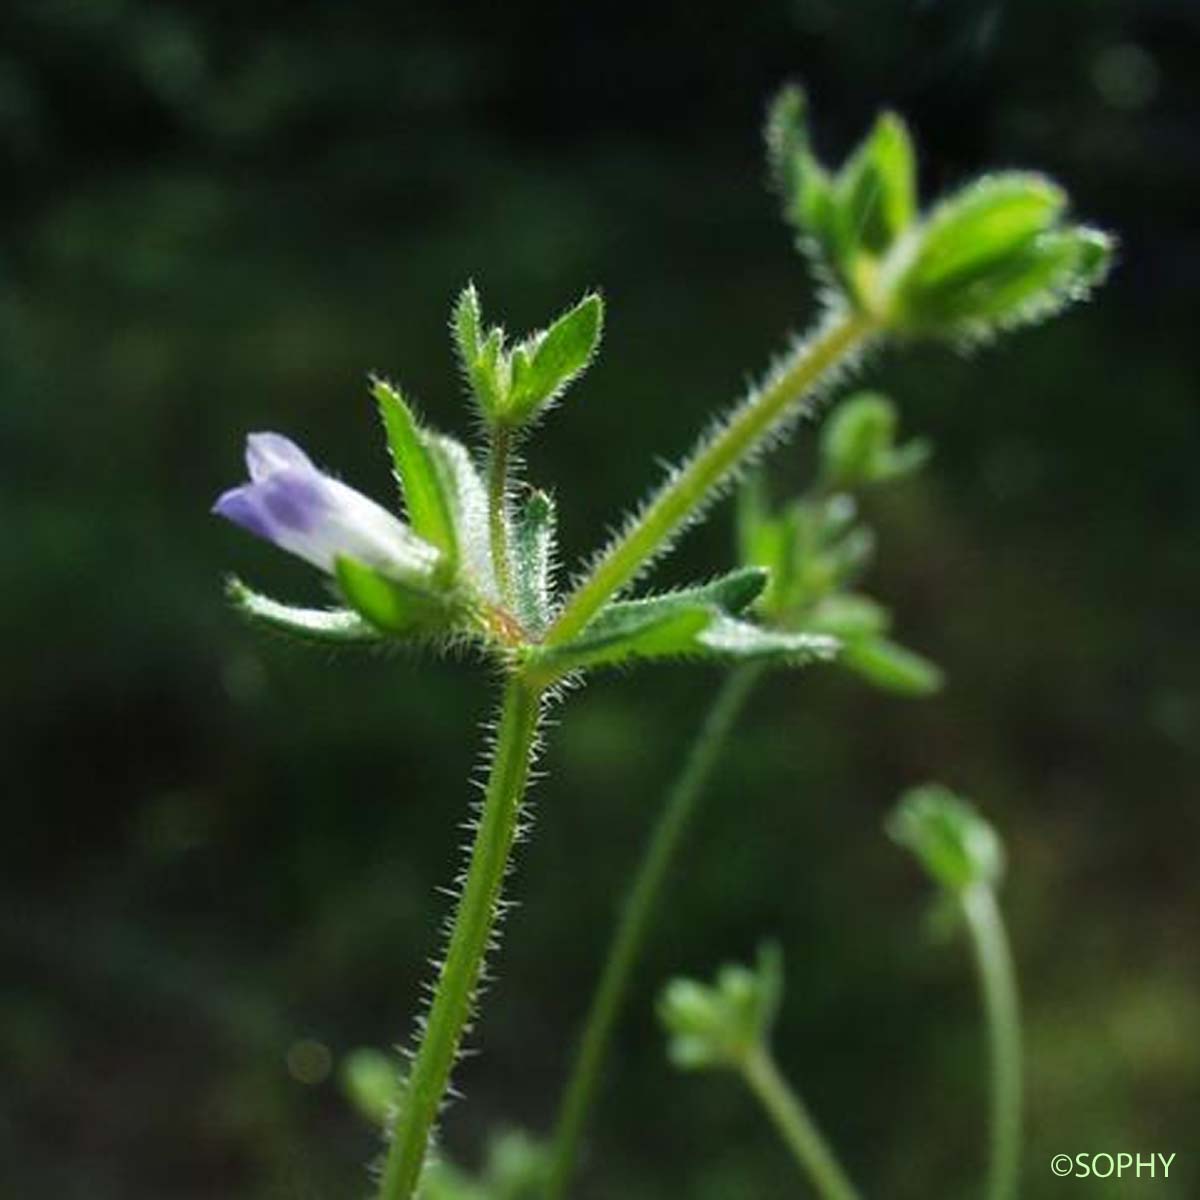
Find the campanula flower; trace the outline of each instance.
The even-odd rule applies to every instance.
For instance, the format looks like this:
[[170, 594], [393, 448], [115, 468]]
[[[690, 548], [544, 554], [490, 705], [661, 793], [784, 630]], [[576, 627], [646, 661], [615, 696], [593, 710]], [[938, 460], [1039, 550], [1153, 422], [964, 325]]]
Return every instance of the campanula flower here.
[[333, 574], [338, 557], [351, 558], [392, 576], [429, 578], [439, 558], [438, 550], [415, 535], [403, 522], [366, 496], [318, 469], [296, 444], [278, 433], [262, 432], [248, 435], [245, 455], [250, 481], [223, 493], [213, 506], [213, 512], [313, 564], [326, 573]]

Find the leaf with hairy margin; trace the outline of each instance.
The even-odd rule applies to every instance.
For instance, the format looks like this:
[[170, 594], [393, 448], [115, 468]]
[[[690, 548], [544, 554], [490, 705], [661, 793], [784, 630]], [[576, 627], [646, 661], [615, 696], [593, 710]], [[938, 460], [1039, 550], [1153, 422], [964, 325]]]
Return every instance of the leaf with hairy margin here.
[[380, 632], [357, 613], [347, 609], [318, 609], [288, 605], [256, 591], [234, 576], [226, 582], [226, 594], [238, 613], [254, 625], [313, 644], [346, 646], [367, 644], [380, 641]]

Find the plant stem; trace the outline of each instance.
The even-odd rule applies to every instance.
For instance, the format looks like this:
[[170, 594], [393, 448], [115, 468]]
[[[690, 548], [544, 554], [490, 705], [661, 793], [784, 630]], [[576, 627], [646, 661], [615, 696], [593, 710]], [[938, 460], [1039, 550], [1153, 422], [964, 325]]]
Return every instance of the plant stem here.
[[506, 870], [515, 836], [541, 711], [540, 693], [516, 675], [507, 682], [481, 818], [476, 830], [465, 886], [457, 908], [449, 944], [419, 1048], [402, 1092], [378, 1195], [380, 1200], [409, 1200], [417, 1189], [426, 1157], [431, 1131], [441, 1105], [466, 1026], [470, 1020], [483, 962], [493, 934]]
[[779, 1071], [767, 1046], [759, 1045], [743, 1061], [741, 1072], [749, 1087], [760, 1101], [801, 1167], [807, 1173], [821, 1200], [857, 1200], [858, 1194], [802, 1102]]
[[1022, 1089], [1019, 1000], [1014, 966], [1003, 920], [993, 889], [985, 885], [974, 885], [962, 895], [962, 903], [971, 935], [986, 1016], [990, 1061], [990, 1150], [988, 1200], [1012, 1200], [1016, 1197], [1020, 1163]]
[[571, 596], [544, 639], [549, 646], [565, 642], [579, 632], [610, 597], [624, 587], [744, 459], [785, 419], [794, 412], [797, 402], [830, 371], [866, 342], [876, 328], [869, 317], [844, 311], [831, 318], [812, 339], [800, 345], [740, 407], [701, 442], [688, 462], [660, 489], [623, 536], [609, 547], [585, 582]]
[[630, 983], [667, 877], [685, 833], [727, 739], [764, 669], [755, 662], [729, 672], [701, 727], [647, 843], [632, 889], [628, 893], [589, 1012], [567, 1087], [561, 1101], [546, 1192], [547, 1200], [562, 1200], [569, 1185], [584, 1124], [595, 1097], [613, 1029], [626, 1000]]
[[494, 570], [502, 602], [506, 606], [511, 606], [512, 598], [511, 570], [508, 540], [508, 483], [512, 435], [510, 429], [500, 423], [492, 427], [488, 467], [488, 515], [490, 547]]

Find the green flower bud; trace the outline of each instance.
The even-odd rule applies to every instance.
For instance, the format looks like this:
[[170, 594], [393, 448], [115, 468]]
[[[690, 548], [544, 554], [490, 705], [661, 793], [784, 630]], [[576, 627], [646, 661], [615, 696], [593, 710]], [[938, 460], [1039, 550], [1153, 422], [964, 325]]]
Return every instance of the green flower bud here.
[[1012, 173], [987, 177], [961, 190], [940, 204], [888, 264], [889, 322], [899, 331], [977, 339], [1000, 329], [1034, 322], [1083, 297], [1104, 277], [1112, 258], [1113, 239], [1089, 227], [1062, 224], [1066, 194], [1051, 181], [1035, 174]]
[[682, 1069], [700, 1069], [738, 1066], [746, 1056], [769, 1039], [782, 997], [782, 960], [777, 946], [768, 945], [761, 948], [755, 968], [729, 964], [719, 971], [714, 985], [706, 985], [687, 979], [675, 979], [666, 986], [659, 1001], [659, 1016], [670, 1037], [668, 1049], [672, 1061]]
[[1004, 870], [1004, 847], [992, 826], [981, 817], [972, 806], [942, 785], [928, 784], [911, 789], [902, 796], [886, 827], [890, 838], [913, 852], [934, 881], [951, 893], [960, 893], [978, 885], [990, 886], [999, 882]]

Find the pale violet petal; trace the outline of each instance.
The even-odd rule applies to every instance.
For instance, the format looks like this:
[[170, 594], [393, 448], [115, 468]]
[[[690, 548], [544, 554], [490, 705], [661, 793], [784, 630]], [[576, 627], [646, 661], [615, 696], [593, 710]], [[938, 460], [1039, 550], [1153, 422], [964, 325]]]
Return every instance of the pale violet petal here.
[[439, 551], [412, 532], [407, 525], [374, 501], [338, 480], [326, 477], [324, 483], [331, 503], [328, 518], [328, 536], [339, 545], [337, 553], [349, 556], [387, 573], [426, 577], [431, 574], [440, 556]]
[[246, 439], [245, 458], [250, 477], [253, 482], [261, 482], [278, 470], [292, 468], [316, 472], [317, 469], [301, 448], [284, 435], [272, 432], [256, 432], [248, 435]]
[[257, 536], [270, 540], [269, 523], [261, 508], [260, 498], [252, 485], [244, 485], [225, 491], [213, 505], [212, 512], [221, 516]]
[[428, 580], [441, 556], [438, 550], [414, 534], [401, 520], [356, 490], [321, 472], [295, 443], [276, 433], [255, 433], [246, 438], [246, 461], [252, 482], [225, 492], [215, 503], [213, 511], [332, 575], [338, 557], [346, 556], [399, 578]]

